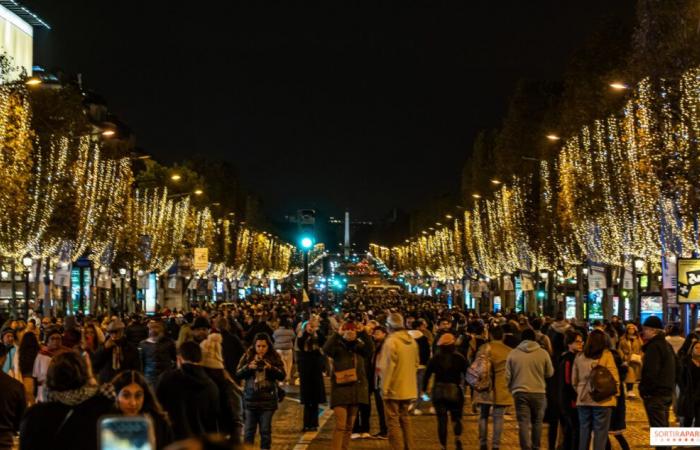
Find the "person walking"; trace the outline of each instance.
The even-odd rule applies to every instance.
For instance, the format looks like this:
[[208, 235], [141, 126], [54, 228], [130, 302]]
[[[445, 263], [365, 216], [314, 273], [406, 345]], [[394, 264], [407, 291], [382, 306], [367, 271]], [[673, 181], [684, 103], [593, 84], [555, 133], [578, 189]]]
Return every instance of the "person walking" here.
[[680, 379], [680, 388], [684, 395], [680, 398], [678, 407], [680, 417], [683, 417], [682, 426], [687, 427], [700, 426], [700, 341], [695, 341], [689, 349], [689, 353], [682, 358], [682, 373]]
[[141, 365], [145, 377], [151, 387], [155, 387], [161, 374], [175, 367], [176, 359], [176, 349], [174, 341], [167, 336], [165, 332], [165, 325], [159, 321], [152, 321], [148, 323], [148, 338], [139, 343], [139, 351], [141, 359]]
[[292, 324], [288, 317], [282, 317], [280, 321], [279, 326], [273, 333], [274, 346], [274, 350], [278, 353], [284, 364], [284, 368], [286, 376], [284, 380], [285, 385], [289, 385], [292, 381], [292, 372], [294, 357], [294, 346], [296, 335], [292, 328]]
[[266, 333], [259, 333], [253, 337], [253, 343], [241, 359], [236, 376], [237, 380], [244, 380], [245, 423], [244, 438], [245, 444], [253, 445], [258, 426], [260, 430], [260, 448], [266, 450], [272, 449], [272, 417], [278, 406], [279, 401], [278, 392], [278, 383], [285, 378], [284, 364], [277, 352], [274, 351], [271, 339]]
[[[27, 405], [24, 388], [23, 384], [18, 381], [3, 371], [0, 371], [0, 450], [12, 450], [14, 438], [20, 427], [20, 422]], [[9, 355], [10, 348], [4, 346], [0, 346], [0, 367], [4, 364]]]
[[[109, 336], [106, 340], [103, 347], [94, 355], [94, 362], [93, 369], [100, 383], [106, 383], [110, 381], [120, 372], [126, 370], [140, 370], [140, 360], [137, 347], [125, 337], [124, 332], [125, 327], [122, 321], [118, 318], [111, 321], [107, 328]], [[132, 338], [138, 334], [132, 333]]]
[[554, 372], [549, 353], [536, 342], [535, 332], [528, 327], [520, 333], [522, 341], [508, 356], [506, 361], [505, 380], [513, 396], [518, 421], [520, 446], [522, 450], [538, 450], [540, 445], [542, 426], [546, 405], [546, 384], [545, 379], [551, 377]]
[[606, 335], [603, 331], [595, 329], [589, 335], [582, 352], [576, 356], [572, 373], [572, 384], [576, 387], [577, 395], [576, 405], [579, 417], [580, 434], [579, 439], [579, 450], [588, 450], [592, 432], [593, 450], [604, 450], [607, 441], [607, 437], [612, 411], [616, 404], [617, 388], [616, 394], [604, 399], [595, 400], [592, 396], [592, 380], [594, 367], [599, 366], [603, 367], [609, 371], [613, 378], [616, 386], [619, 384], [619, 374], [612, 354], [608, 348]]
[[628, 367], [627, 375], [625, 379], [627, 394], [628, 398], [632, 399], [636, 397], [634, 390], [634, 384], [639, 382], [642, 366], [641, 367], [642, 357], [642, 341], [638, 333], [637, 327], [631, 323], [626, 326], [626, 332], [620, 339], [618, 346], [618, 351], [623, 361]]
[[334, 412], [335, 422], [331, 446], [332, 450], [347, 450], [355, 418], [360, 404], [367, 404], [369, 400], [368, 382], [363, 361], [365, 356], [371, 353], [371, 345], [357, 337], [358, 326], [353, 322], [349, 321], [342, 324], [338, 333], [332, 335], [326, 342], [323, 348], [324, 354], [331, 358], [333, 367], [331, 379], [331, 400], [330, 405]]
[[557, 398], [560, 417], [560, 421], [563, 431], [563, 448], [568, 449], [577, 449], [579, 444], [579, 425], [578, 412], [576, 408], [577, 391], [572, 379], [573, 367], [576, 356], [582, 351], [584, 342], [581, 333], [572, 329], [566, 329], [564, 342], [568, 349], [559, 358], [559, 365], [556, 370], [558, 393]]
[[[366, 404], [362, 403], [358, 405], [358, 409], [350, 439], [371, 438], [370, 432], [371, 402], [369, 398]], [[370, 347], [362, 359], [362, 363], [364, 367], [364, 371], [368, 379], [368, 393], [371, 392], [372, 381], [370, 383], [371, 363], [372, 355], [374, 351], [374, 344], [372, 338], [370, 337], [371, 325], [363, 326], [358, 323], [358, 329], [357, 336]]]
[[324, 336], [318, 332], [319, 320], [312, 319], [303, 323], [296, 341], [298, 370], [300, 381], [300, 402], [304, 405], [303, 422], [303, 432], [312, 431], [317, 431], [319, 424], [318, 418], [319, 414], [319, 404], [326, 402], [326, 398], [323, 375], [325, 364], [325, 356], [320, 352], [325, 342]]
[[374, 351], [372, 355], [370, 369], [368, 376], [368, 381], [370, 393], [374, 397], [380, 429], [378, 433], [371, 436], [374, 438], [384, 440], [388, 439], [388, 430], [386, 422], [386, 418], [384, 408], [384, 403], [381, 394], [381, 380], [378, 375], [377, 370], [377, 360], [382, 348], [384, 342], [388, 334], [386, 329], [382, 326], [378, 326], [373, 329], [372, 338], [374, 345]]
[[[639, 390], [649, 422], [650, 427], [669, 427], [669, 409], [672, 403], [672, 396], [676, 378], [676, 358], [670, 345], [666, 342], [663, 330], [663, 322], [657, 316], [650, 316], [643, 322], [643, 336], [645, 343], [642, 347], [643, 357]], [[668, 447], [657, 447], [658, 450]]]
[[[419, 364], [419, 352], [417, 344], [405, 328], [403, 317], [400, 313], [391, 313], [387, 319], [387, 328], [390, 333], [385, 342], [378, 360], [378, 371], [382, 386], [382, 394], [387, 422], [390, 447], [394, 450], [410, 450], [415, 448], [412, 427], [408, 413], [408, 409], [411, 403], [417, 396], [416, 374]], [[447, 333], [446, 329], [440, 335]]]
[[35, 362], [40, 350], [40, 346], [36, 333], [25, 333], [20, 343], [18, 360], [20, 373], [22, 377], [22, 382], [24, 386], [28, 406], [35, 404], [35, 380], [32, 375]]
[[[615, 351], [614, 344], [610, 341], [610, 347], [618, 372], [620, 380], [618, 384], [618, 393], [616, 397], [616, 404], [612, 412], [608, 434], [614, 436], [622, 450], [630, 450], [629, 444], [624, 436], [624, 432], [626, 428], [626, 399], [624, 382], [628, 368], [624, 363], [619, 353]], [[609, 436], [606, 443], [606, 450], [611, 450], [611, 444]]]
[[492, 370], [492, 384], [490, 390], [476, 393], [476, 403], [480, 406], [479, 433], [480, 449], [485, 450], [488, 446], [488, 420], [491, 415], [493, 424], [492, 449], [499, 449], [503, 427], [504, 415], [506, 408], [513, 405], [513, 398], [506, 384], [505, 373], [506, 361], [512, 349], [503, 343], [504, 335], [504, 328], [497, 325], [491, 332], [491, 342], [486, 346], [482, 346], [481, 351], [485, 353], [489, 359]]
[[422, 380], [421, 389], [423, 393], [427, 392], [430, 378], [434, 375], [435, 379], [431, 395], [433, 406], [435, 407], [438, 425], [438, 438], [442, 450], [447, 448], [447, 436], [448, 412], [451, 417], [453, 424], [456, 449], [461, 450], [462, 419], [464, 403], [464, 376], [468, 367], [466, 360], [463, 355], [456, 351], [456, 338], [451, 333], [443, 333], [437, 343], [437, 353], [427, 362], [425, 376]]

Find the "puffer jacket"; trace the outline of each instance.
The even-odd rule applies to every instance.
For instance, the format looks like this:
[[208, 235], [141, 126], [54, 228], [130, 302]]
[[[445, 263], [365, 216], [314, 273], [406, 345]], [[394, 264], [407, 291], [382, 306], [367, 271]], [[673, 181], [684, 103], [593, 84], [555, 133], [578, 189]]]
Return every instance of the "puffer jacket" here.
[[281, 381], [285, 379], [285, 372], [283, 363], [281, 359], [274, 350], [270, 349], [263, 359], [272, 366], [270, 368], [252, 369], [248, 366], [255, 356], [249, 353], [245, 353], [240, 362], [235, 376], [240, 380], [244, 380], [244, 405], [247, 410], [262, 411], [276, 410], [278, 407], [278, 399], [277, 382]]

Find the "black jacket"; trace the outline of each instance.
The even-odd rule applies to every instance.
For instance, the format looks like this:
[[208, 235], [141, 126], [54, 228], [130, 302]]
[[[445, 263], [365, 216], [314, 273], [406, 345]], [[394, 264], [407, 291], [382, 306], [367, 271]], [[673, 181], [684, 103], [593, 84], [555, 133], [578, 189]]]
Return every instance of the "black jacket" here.
[[21, 419], [26, 407], [26, 401], [24, 388], [23, 384], [8, 375], [0, 369], [0, 448], [12, 448], [13, 436], [19, 429]]
[[127, 340], [136, 347], [142, 341], [148, 338], [149, 334], [148, 327], [144, 324], [140, 322], [134, 322], [126, 327], [124, 334]]
[[317, 404], [326, 402], [326, 398], [323, 372], [326, 367], [326, 357], [320, 352], [325, 340], [324, 336], [319, 333], [312, 335], [304, 331], [300, 337], [296, 340], [297, 354], [297, 364], [300, 381], [300, 399], [302, 404]]
[[219, 391], [215, 383], [211, 380], [202, 367], [191, 364], [183, 364], [181, 368], [168, 371], [161, 376], [156, 389], [157, 397], [168, 414], [171, 420], [176, 440], [178, 440], [218, 431], [219, 401]]
[[107, 349], [103, 347], [95, 353], [92, 359], [93, 365], [93, 371], [101, 383], [109, 382], [120, 372], [128, 370], [140, 370], [140, 359], [137, 347], [124, 338], [122, 338], [117, 342], [121, 349], [121, 357], [119, 369], [113, 369], [113, 353], [116, 347], [114, 346]]
[[557, 397], [558, 409], [561, 414], [565, 413], [571, 409], [576, 407], [577, 393], [576, 388], [572, 383], [572, 377], [574, 361], [576, 357], [575, 353], [567, 351], [558, 358], [559, 364], [556, 368], [555, 377], [557, 380], [556, 386], [557, 384], [558, 393]]
[[[246, 353], [242, 358], [239, 364], [236, 374], [237, 379], [244, 380], [244, 403], [246, 410], [263, 411], [272, 410], [276, 410], [278, 406], [278, 399], [277, 382], [281, 381], [285, 379], [285, 372], [282, 360], [275, 354], [266, 354], [265, 359], [272, 367], [267, 369], [263, 368], [255, 370], [248, 367], [252, 360]], [[257, 382], [256, 381], [258, 371], [264, 371], [264, 380]]]
[[164, 336], [154, 343], [147, 340], [141, 341], [139, 345], [141, 360], [144, 376], [151, 386], [155, 386], [161, 374], [175, 367], [176, 357], [176, 352], [175, 343], [169, 338]]
[[235, 374], [236, 371], [241, 358], [245, 351], [245, 350], [241, 341], [235, 334], [225, 330], [221, 330], [220, 332], [222, 336], [222, 354], [224, 362], [224, 366], [230, 374]]
[[641, 378], [639, 386], [639, 391], [642, 398], [659, 397], [670, 399], [675, 385], [676, 375], [676, 358], [672, 348], [665, 339], [665, 334], [661, 332], [642, 346], [642, 350], [644, 354], [642, 364]]
[[265, 321], [260, 322], [254, 322], [248, 330], [245, 335], [245, 342], [252, 346], [256, 334], [261, 333], [266, 333], [274, 343], [273, 335], [274, 331]]
[[[20, 450], [94, 450], [98, 448], [97, 425], [100, 417], [111, 412], [114, 402], [106, 397], [98, 394], [73, 407], [57, 402], [38, 403], [28, 409], [22, 420], [20, 432]], [[71, 410], [74, 412], [65, 420]]]

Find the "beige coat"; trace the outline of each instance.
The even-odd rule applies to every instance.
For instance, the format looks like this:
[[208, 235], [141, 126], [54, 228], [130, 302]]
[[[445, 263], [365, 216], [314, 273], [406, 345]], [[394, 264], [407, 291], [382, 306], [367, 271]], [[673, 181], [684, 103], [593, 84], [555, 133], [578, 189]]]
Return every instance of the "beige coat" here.
[[485, 350], [489, 352], [489, 358], [492, 365], [493, 379], [492, 390], [485, 392], [476, 393], [475, 402], [480, 404], [513, 405], [513, 399], [505, 380], [505, 370], [507, 357], [512, 350], [512, 348], [506, 345], [501, 341], [493, 341], [486, 345], [482, 345], [479, 350], [478, 355]]
[[572, 373], [572, 383], [577, 392], [577, 406], [592, 406], [615, 407], [617, 403], [616, 395], [602, 402], [595, 402], [590, 395], [589, 380], [592, 368], [597, 364], [601, 364], [609, 370], [615, 380], [618, 390], [617, 395], [619, 395], [619, 374], [612, 354], [609, 350], [605, 350], [599, 360], [594, 360], [586, 357], [583, 352], [579, 353], [575, 358]]
[[415, 341], [406, 330], [400, 330], [390, 334], [386, 339], [377, 358], [377, 369], [382, 385], [382, 397], [386, 400], [405, 400], [416, 399], [418, 394], [417, 379], [417, 371], [419, 364], [419, 353], [418, 346]]
[[637, 336], [631, 339], [630, 340], [626, 334], [621, 337], [618, 346], [618, 351], [623, 361], [628, 364], [628, 369], [625, 381], [627, 383], [635, 383], [639, 381], [641, 377], [641, 363], [637, 363], [631, 362], [632, 354], [642, 355], [642, 340]]

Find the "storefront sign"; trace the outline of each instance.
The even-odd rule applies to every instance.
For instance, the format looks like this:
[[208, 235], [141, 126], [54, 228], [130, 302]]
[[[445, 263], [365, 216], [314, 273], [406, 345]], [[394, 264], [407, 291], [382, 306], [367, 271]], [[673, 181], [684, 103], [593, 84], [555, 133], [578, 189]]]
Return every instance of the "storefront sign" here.
[[678, 303], [700, 303], [700, 259], [688, 258], [679, 258], [677, 262], [677, 284], [676, 291], [678, 295]]
[[194, 270], [208, 270], [208, 248], [194, 248]]
[[605, 269], [604, 267], [596, 266], [590, 266], [589, 285], [589, 290], [592, 291], [600, 289], [607, 289], [607, 283]]

